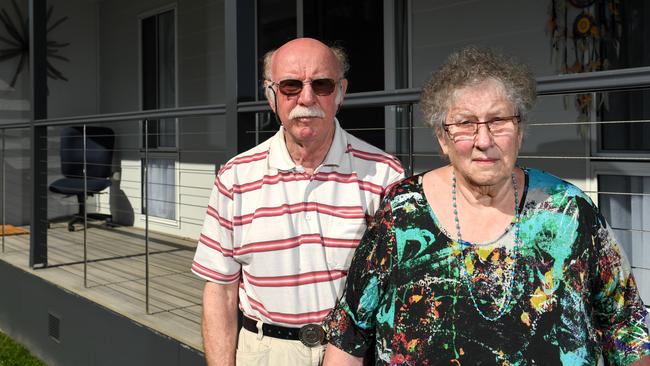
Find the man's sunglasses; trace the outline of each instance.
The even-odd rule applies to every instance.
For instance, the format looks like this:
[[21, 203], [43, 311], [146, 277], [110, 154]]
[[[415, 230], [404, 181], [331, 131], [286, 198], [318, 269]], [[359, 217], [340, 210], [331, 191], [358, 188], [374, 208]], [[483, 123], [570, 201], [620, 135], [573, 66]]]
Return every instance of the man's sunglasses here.
[[311, 87], [315, 94], [319, 96], [326, 96], [331, 95], [334, 91], [338, 81], [328, 78], [321, 79], [316, 79], [309, 81], [305, 81], [294, 79], [287, 79], [277, 82], [269, 80], [272, 86], [277, 85], [280, 92], [287, 96], [294, 96], [300, 94], [305, 84], [311, 84]]

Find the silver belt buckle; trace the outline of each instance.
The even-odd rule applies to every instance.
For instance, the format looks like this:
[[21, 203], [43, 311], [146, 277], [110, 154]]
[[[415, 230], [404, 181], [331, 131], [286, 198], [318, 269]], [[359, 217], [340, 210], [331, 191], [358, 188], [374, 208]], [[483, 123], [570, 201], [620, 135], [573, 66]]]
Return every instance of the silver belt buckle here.
[[310, 347], [314, 347], [323, 344], [325, 337], [325, 333], [323, 329], [320, 325], [316, 324], [307, 324], [300, 328], [299, 333], [299, 339], [305, 346]]

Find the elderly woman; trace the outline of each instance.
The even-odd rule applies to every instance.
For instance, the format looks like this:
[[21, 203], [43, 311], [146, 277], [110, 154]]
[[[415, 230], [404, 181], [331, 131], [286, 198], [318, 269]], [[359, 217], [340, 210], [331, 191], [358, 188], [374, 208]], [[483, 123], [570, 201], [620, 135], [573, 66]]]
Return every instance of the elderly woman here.
[[325, 365], [361, 364], [361, 357], [373, 347], [377, 364], [442, 365], [597, 365], [601, 354], [610, 365], [649, 364], [650, 342], [645, 322], [646, 314], [629, 266], [608, 225], [590, 199], [575, 186], [540, 170], [515, 165], [523, 136], [523, 124], [535, 101], [535, 82], [527, 68], [490, 50], [469, 47], [453, 54], [424, 87], [421, 101], [423, 112], [450, 164], [407, 179], [394, 186], [387, 194], [375, 218], [356, 251], [342, 298], [326, 320], [330, 343], [325, 357]]

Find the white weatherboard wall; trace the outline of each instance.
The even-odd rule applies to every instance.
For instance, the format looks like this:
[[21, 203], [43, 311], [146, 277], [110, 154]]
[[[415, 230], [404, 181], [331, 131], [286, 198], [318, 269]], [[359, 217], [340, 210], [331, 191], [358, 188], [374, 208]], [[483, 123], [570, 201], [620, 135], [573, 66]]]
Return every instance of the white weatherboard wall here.
[[4, 195], [5, 223], [15, 225], [24, 225], [30, 222], [31, 216], [31, 158], [30, 147], [31, 143], [30, 132], [28, 128], [6, 130], [5, 142], [4, 171], [5, 169], [4, 185], [3, 189], [6, 189]]

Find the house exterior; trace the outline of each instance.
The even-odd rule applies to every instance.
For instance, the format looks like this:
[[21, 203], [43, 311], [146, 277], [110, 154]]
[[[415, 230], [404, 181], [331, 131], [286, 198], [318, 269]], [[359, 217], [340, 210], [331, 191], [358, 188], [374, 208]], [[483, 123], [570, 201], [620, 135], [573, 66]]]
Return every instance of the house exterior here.
[[[538, 81], [539, 98], [528, 124], [519, 164], [547, 170], [579, 186], [593, 197], [615, 230], [631, 262], [645, 301], [650, 304], [650, 226], [650, 49], [650, 5], [641, 0], [554, 0], [532, 1], [498, 0], [328, 0], [128, 0], [33, 0], [18, 2], [0, 0], [0, 5], [17, 26], [29, 18], [28, 32], [14, 36], [8, 27], [0, 27], [3, 49], [21, 48], [17, 56], [0, 60], [0, 132], [2, 136], [2, 191], [3, 223], [30, 227], [30, 267], [48, 267], [48, 221], [77, 212], [77, 200], [48, 192], [48, 184], [61, 176], [59, 136], [65, 126], [101, 125], [112, 128], [116, 136], [109, 193], [89, 198], [88, 210], [112, 214], [114, 224], [194, 240], [198, 237], [215, 173], [230, 157], [270, 137], [278, 128], [260, 89], [262, 81], [260, 58], [268, 51], [295, 37], [308, 36], [343, 46], [350, 55], [349, 91], [339, 116], [343, 128], [399, 157], [410, 174], [443, 165], [432, 132], [424, 126], [418, 106], [419, 88], [451, 51], [468, 44], [496, 47], [528, 63]], [[30, 59], [16, 75], [23, 55]]]

